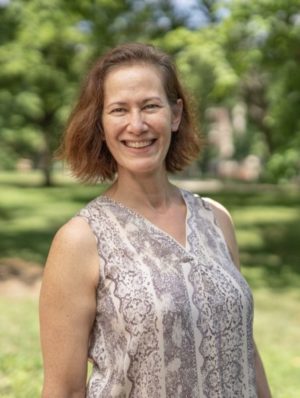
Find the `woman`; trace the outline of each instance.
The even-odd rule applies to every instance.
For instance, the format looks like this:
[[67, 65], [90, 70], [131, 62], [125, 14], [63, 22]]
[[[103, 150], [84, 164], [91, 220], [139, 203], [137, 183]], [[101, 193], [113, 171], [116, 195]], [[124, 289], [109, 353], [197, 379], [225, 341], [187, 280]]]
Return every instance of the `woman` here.
[[[179, 189], [169, 182], [167, 173], [180, 170], [196, 157], [199, 147], [199, 140], [192, 123], [190, 112], [175, 70], [168, 56], [151, 46], [140, 44], [128, 44], [113, 49], [97, 62], [88, 76], [77, 105], [70, 119], [65, 138], [63, 153], [75, 174], [83, 180], [115, 179], [106, 192], [91, 202], [59, 230], [52, 244], [45, 269], [40, 301], [41, 337], [45, 372], [42, 398], [87, 397], [136, 397], [140, 398], [181, 397], [271, 397], [261, 362], [252, 338], [252, 298], [247, 284], [240, 274], [237, 246], [230, 216], [220, 204]], [[93, 370], [87, 388], [86, 383], [88, 358], [93, 361]]]

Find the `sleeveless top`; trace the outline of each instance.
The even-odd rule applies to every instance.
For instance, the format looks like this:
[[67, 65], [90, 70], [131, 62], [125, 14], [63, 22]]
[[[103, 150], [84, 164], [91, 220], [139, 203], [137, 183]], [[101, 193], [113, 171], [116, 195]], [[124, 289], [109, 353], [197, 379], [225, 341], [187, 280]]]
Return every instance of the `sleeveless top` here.
[[210, 206], [205, 200], [181, 189], [182, 196], [187, 206], [186, 227], [186, 248], [179, 244], [176, 240], [134, 211], [104, 195], [96, 198], [77, 214], [87, 220], [97, 240], [100, 275], [97, 291], [97, 303], [96, 316], [90, 339], [89, 356], [93, 363], [93, 370], [87, 386], [86, 397], [91, 398], [240, 398], [257, 398], [254, 367], [254, 350], [252, 336], [253, 306], [251, 292], [246, 282], [233, 263], [221, 231], [217, 224]]

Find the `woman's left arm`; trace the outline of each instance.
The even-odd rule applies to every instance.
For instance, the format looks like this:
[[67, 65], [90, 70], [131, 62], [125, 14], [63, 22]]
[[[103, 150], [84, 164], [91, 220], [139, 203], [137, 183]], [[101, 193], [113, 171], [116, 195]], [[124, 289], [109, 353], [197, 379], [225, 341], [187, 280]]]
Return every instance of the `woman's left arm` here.
[[[230, 214], [222, 205], [215, 201], [211, 199], [204, 199], [210, 204], [218, 224], [223, 233], [226, 242], [233, 261], [237, 268], [240, 270], [240, 264], [238, 247], [236, 239], [234, 225]], [[271, 394], [263, 364], [256, 346], [254, 342], [255, 360], [255, 369], [257, 390], [259, 398], [271, 398]]]
[[271, 392], [268, 384], [266, 375], [261, 358], [257, 349], [256, 345], [254, 343], [255, 349], [255, 366], [256, 380], [258, 396], [260, 398], [271, 398]]

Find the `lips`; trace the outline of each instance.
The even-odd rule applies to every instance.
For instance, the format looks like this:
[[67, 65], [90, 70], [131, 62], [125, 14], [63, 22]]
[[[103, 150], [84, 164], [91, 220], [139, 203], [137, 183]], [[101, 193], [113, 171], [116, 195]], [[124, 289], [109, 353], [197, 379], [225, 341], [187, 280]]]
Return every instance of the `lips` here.
[[129, 140], [122, 141], [124, 145], [125, 145], [130, 148], [144, 148], [149, 146], [153, 144], [155, 140], [156, 139], [150, 139], [152, 140], [135, 141], [127, 141]]

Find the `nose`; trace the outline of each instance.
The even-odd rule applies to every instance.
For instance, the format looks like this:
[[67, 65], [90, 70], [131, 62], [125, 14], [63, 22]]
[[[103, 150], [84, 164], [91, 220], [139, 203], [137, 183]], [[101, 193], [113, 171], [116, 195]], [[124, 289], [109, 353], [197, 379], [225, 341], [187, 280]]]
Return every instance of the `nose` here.
[[146, 131], [147, 127], [144, 118], [144, 116], [141, 111], [137, 110], [133, 110], [135, 111], [130, 112], [129, 117], [129, 122], [128, 124], [129, 132], [136, 135], [139, 135]]

